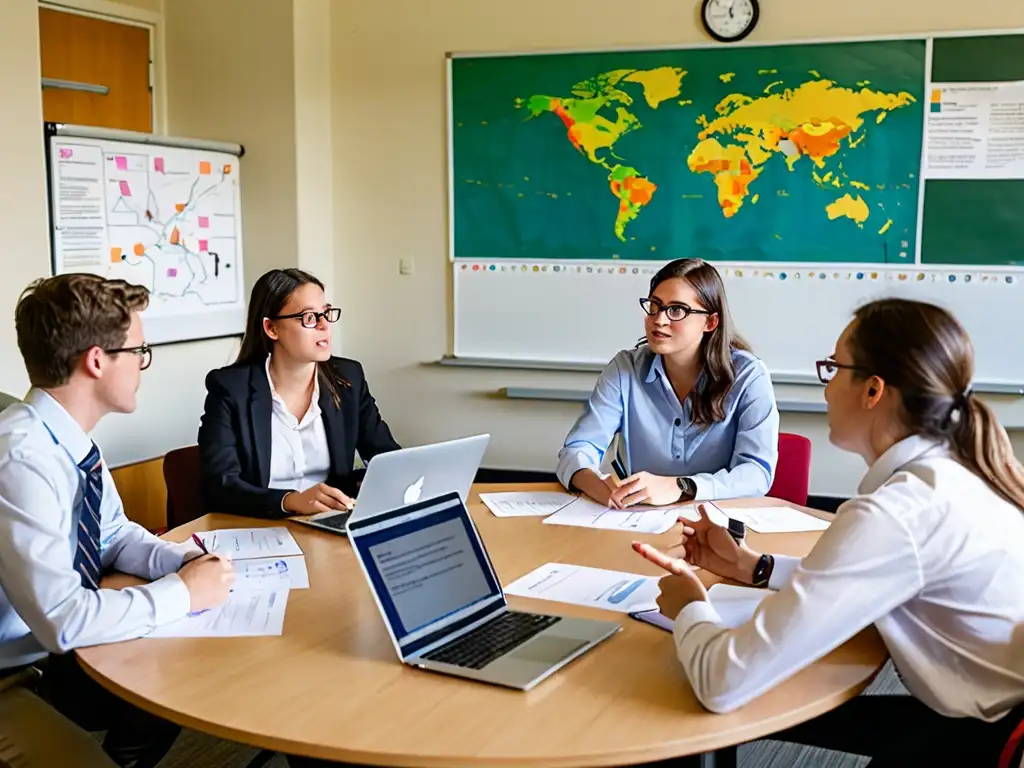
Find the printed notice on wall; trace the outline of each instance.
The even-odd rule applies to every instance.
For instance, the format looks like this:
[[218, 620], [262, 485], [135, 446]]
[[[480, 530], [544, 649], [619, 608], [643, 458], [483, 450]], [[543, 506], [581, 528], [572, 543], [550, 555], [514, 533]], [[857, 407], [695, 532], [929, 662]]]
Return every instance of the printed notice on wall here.
[[930, 179], [1024, 179], [1024, 81], [999, 83], [932, 83], [926, 120], [924, 178]]

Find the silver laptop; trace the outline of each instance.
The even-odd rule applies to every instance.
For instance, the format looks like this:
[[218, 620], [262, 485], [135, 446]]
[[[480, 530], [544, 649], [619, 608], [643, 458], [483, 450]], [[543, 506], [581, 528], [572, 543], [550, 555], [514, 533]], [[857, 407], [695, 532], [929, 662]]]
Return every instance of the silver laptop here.
[[619, 630], [619, 623], [510, 610], [488, 555], [462, 499], [455, 492], [371, 517], [349, 521], [349, 537], [402, 663], [433, 671], [526, 691]]
[[377, 455], [368, 464], [353, 511], [328, 511], [305, 517], [293, 517], [293, 521], [345, 535], [349, 521], [396, 509], [424, 498], [436, 497], [448, 492], [457, 492], [462, 500], [468, 502], [468, 495], [490, 439], [489, 433], [449, 441], [407, 448]]

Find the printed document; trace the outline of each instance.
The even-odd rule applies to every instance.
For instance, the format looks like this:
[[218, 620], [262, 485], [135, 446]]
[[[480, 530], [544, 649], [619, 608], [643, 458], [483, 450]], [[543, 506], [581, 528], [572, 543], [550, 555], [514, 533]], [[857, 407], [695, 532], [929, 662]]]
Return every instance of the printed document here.
[[560, 492], [503, 492], [480, 494], [480, 499], [496, 517], [541, 516], [546, 516], [554, 513], [577, 500], [575, 496]]
[[659, 593], [657, 578], [610, 570], [549, 562], [504, 588], [506, 594], [542, 599], [627, 613], [639, 606], [645, 608], [656, 600]]
[[223, 529], [196, 533], [210, 553], [228, 555], [234, 560], [241, 560], [257, 558], [299, 556], [303, 554], [290, 531], [284, 527], [269, 527], [271, 528], [233, 529]]
[[278, 636], [282, 633], [288, 594], [287, 590], [269, 591], [232, 592], [226, 602], [217, 608], [191, 614], [179, 620], [157, 628], [147, 636], [153, 638], [269, 636]]
[[662, 534], [671, 529], [689, 505], [677, 505], [669, 507], [656, 507], [638, 504], [623, 510], [613, 509], [580, 496], [572, 503], [544, 520], [544, 524], [552, 524], [627, 531], [635, 533]]
[[232, 587], [232, 591], [271, 591], [295, 589], [304, 589], [309, 587], [309, 578], [305, 560], [302, 556], [275, 558], [259, 558], [234, 562], [236, 573], [236, 580]]

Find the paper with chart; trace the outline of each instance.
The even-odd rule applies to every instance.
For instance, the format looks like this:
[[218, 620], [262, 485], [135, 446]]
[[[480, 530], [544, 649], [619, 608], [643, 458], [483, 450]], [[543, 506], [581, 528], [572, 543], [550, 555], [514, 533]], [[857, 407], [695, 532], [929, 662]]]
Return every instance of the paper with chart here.
[[650, 577], [610, 570], [557, 563], [547, 563], [509, 585], [503, 590], [508, 594], [567, 603], [589, 607], [606, 609], [625, 613], [634, 610], [634, 606], [647, 606], [655, 601], [659, 593], [657, 577]]
[[272, 557], [235, 561], [236, 579], [231, 591], [271, 591], [309, 588], [309, 578], [305, 558], [300, 556]]
[[925, 129], [925, 159], [923, 172], [925, 179], [1024, 179], [1024, 82], [1004, 82], [1000, 83], [932, 83]]
[[199, 637], [278, 636], [282, 634], [288, 596], [288, 590], [271, 591], [232, 592], [226, 602], [218, 608], [191, 614], [179, 620], [158, 628], [148, 636], [152, 638]]
[[544, 520], [544, 524], [552, 524], [627, 531], [638, 533], [660, 534], [670, 530], [676, 523], [678, 518], [688, 505], [665, 507], [652, 507], [645, 505], [636, 505], [625, 510], [612, 509], [580, 496], [572, 503]]
[[302, 551], [289, 530], [284, 527], [270, 527], [268, 528], [234, 529], [221, 529], [196, 533], [211, 554], [226, 554], [234, 560], [244, 560], [256, 558], [279, 558], [303, 555]]
[[560, 492], [501, 492], [480, 494], [480, 499], [496, 517], [542, 516], [551, 515], [575, 501], [575, 496]]
[[242, 264], [239, 158], [228, 153], [84, 137], [57, 135], [50, 139], [50, 189], [53, 217], [54, 273], [88, 272], [145, 286], [152, 295], [146, 314], [148, 340], [157, 342], [233, 333], [244, 329], [244, 296]]

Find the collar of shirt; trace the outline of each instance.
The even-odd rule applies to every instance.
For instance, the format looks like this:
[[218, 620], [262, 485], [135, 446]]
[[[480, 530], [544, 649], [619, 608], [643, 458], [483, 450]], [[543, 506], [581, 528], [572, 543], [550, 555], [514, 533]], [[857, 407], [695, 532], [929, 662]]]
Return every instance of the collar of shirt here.
[[[320, 417], [321, 413], [319, 402], [320, 388], [318, 370], [314, 375], [314, 387], [312, 396], [309, 407], [301, 419], [295, 419], [299, 426], [303, 426], [315, 419]], [[286, 413], [294, 418], [281, 397], [276, 391], [270, 372], [271, 355], [268, 355], [265, 363], [265, 368], [272, 399], [277, 407], [278, 405], [282, 413]]]
[[[650, 384], [661, 378], [671, 388], [671, 383], [665, 370], [662, 356], [653, 354], [646, 345], [643, 348], [646, 352], [652, 358], [648, 372], [644, 380], [645, 384]], [[695, 383], [694, 389], [699, 391], [704, 386], [706, 379], [706, 371], [702, 368]]]
[[876, 491], [903, 466], [933, 451], [947, 452], [944, 446], [938, 441], [918, 435], [912, 435], [897, 442], [884, 452], [872, 465], [860, 483], [858, 490], [860, 494], [870, 494]]
[[80, 464], [91, 451], [93, 443], [87, 434], [75, 420], [56, 399], [41, 389], [32, 388], [24, 401], [37, 412], [56, 440], [68, 453], [76, 464]]

